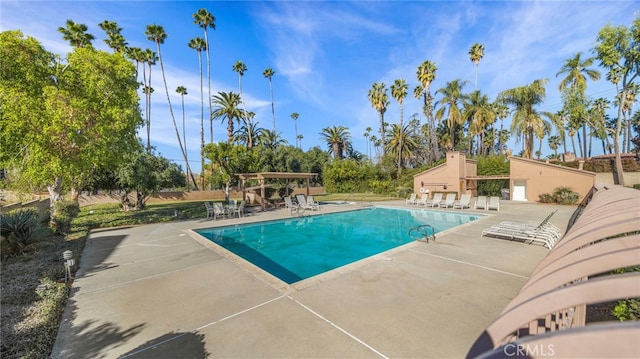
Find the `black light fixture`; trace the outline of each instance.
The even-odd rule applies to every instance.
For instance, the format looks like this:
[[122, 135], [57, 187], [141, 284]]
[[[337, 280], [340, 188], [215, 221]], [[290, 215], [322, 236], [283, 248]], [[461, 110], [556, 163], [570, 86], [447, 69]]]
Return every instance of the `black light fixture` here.
[[424, 182], [422, 181], [420, 183], [422, 188], [423, 186], [424, 188]]

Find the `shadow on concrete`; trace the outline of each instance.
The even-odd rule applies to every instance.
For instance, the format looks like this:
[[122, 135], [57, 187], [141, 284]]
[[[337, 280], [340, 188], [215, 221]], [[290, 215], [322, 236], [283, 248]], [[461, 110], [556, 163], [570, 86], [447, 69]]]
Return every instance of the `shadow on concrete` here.
[[138, 347], [120, 356], [121, 359], [128, 358], [147, 358], [151, 359], [164, 358], [191, 358], [195, 359], [206, 358], [210, 355], [205, 348], [205, 344], [204, 335], [191, 332], [171, 332], [142, 344]]

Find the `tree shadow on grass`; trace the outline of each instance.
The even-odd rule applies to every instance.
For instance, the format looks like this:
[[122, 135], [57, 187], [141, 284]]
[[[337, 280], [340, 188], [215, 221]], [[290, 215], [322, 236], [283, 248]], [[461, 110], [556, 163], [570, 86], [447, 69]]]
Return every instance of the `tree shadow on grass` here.
[[200, 359], [209, 357], [210, 354], [205, 350], [205, 344], [204, 335], [191, 332], [171, 332], [142, 344], [136, 348], [120, 356], [121, 359], [130, 358], [140, 359], [145, 358], [153, 359], [166, 358]]

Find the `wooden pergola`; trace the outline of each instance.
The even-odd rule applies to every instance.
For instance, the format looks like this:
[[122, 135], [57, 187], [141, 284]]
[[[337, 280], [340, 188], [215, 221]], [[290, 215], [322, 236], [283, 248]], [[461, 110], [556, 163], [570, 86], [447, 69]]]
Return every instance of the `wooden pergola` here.
[[237, 175], [241, 181], [242, 195], [243, 200], [246, 200], [246, 181], [252, 179], [257, 179], [259, 183], [262, 195], [261, 198], [261, 204], [263, 211], [265, 208], [265, 180], [270, 179], [286, 179], [286, 190], [288, 196], [288, 191], [290, 180], [297, 180], [304, 179], [306, 184], [306, 195], [309, 196], [310, 179], [318, 174], [314, 173], [304, 173], [282, 172], [261, 172], [259, 173], [251, 173], [237, 174]]

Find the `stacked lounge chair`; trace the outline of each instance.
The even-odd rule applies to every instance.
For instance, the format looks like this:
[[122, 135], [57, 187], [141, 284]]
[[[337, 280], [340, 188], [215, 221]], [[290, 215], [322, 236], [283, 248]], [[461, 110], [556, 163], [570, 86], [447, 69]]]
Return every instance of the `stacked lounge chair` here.
[[533, 243], [540, 244], [550, 249], [554, 246], [561, 236], [561, 232], [559, 228], [549, 222], [549, 219], [557, 212], [554, 210], [537, 225], [522, 223], [505, 221], [485, 229], [482, 233], [483, 236], [522, 241], [529, 244]]
[[417, 195], [416, 193], [412, 193], [410, 197], [407, 199], [406, 200], [406, 204], [410, 204], [414, 205], [417, 204]]

